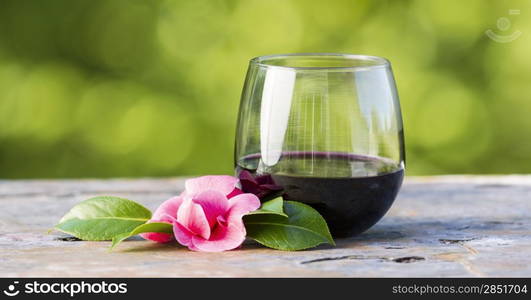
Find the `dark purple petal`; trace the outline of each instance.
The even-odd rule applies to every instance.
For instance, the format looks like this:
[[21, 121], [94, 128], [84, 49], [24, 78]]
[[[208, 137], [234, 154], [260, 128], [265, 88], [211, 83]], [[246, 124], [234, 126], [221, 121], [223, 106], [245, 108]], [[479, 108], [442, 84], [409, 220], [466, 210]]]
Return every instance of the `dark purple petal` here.
[[267, 175], [253, 176], [252, 173], [246, 170], [240, 171], [239, 177], [242, 189], [245, 193], [251, 193], [262, 199], [272, 194], [277, 193], [283, 189], [282, 187], [275, 184], [271, 176]]
[[245, 180], [250, 181], [256, 183], [256, 181], [254, 177], [251, 172], [250, 172], [246, 170], [243, 170], [239, 173], [238, 178], [241, 180]]

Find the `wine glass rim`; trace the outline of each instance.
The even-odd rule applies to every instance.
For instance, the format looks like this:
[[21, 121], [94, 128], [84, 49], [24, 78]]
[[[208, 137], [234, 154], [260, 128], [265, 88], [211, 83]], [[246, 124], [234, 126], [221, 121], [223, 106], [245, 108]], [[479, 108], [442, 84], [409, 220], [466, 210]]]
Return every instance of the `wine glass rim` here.
[[[292, 70], [333, 70], [356, 71], [369, 70], [379, 68], [386, 68], [390, 66], [389, 60], [383, 57], [369, 55], [357, 54], [329, 53], [292, 53], [288, 54], [281, 54], [267, 55], [255, 57], [250, 60], [251, 64], [267, 68], [278, 68]], [[308, 66], [302, 67], [277, 65], [265, 62], [269, 60], [286, 58], [309, 57], [312, 56], [322, 58], [343, 58], [347, 60], [369, 62], [373, 63], [369, 65], [351, 66], [314, 66], [316, 67]]]

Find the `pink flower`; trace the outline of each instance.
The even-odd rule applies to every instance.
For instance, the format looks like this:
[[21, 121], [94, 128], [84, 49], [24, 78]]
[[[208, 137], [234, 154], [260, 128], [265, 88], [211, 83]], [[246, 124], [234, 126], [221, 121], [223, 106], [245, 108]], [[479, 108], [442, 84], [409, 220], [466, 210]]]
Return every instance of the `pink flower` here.
[[[185, 190], [180, 196], [172, 198], [164, 202], [155, 212], [152, 218], [151, 222], [164, 222], [173, 224], [175, 237], [179, 243], [195, 251], [215, 252], [233, 249], [241, 245], [245, 238], [246, 233], [242, 218], [246, 213], [259, 209], [260, 201], [255, 195], [242, 193], [236, 186], [238, 179], [231, 176], [205, 176], [187, 180], [185, 184]], [[156, 233], [148, 233], [141, 235], [145, 238], [159, 242], [167, 242], [173, 239], [170, 234]]]

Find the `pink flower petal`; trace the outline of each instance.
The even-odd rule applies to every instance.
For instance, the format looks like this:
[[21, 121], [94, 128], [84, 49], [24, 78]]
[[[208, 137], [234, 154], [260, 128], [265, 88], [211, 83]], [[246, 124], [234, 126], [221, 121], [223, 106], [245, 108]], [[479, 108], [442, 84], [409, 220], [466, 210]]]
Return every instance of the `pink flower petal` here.
[[173, 227], [174, 236], [179, 243], [180, 244], [184, 246], [188, 246], [188, 248], [191, 244], [192, 238], [194, 234], [186, 228], [177, 222], [174, 222]]
[[192, 243], [193, 247], [189, 248], [195, 251], [214, 252], [218, 252], [235, 249], [242, 244], [245, 239], [246, 232], [241, 220], [238, 222], [234, 222], [230, 223], [226, 226], [218, 225], [214, 231], [209, 239], [204, 239], [195, 235], [192, 239]]
[[172, 223], [177, 216], [177, 212], [179, 208], [183, 201], [183, 197], [177, 196], [167, 200], [160, 205], [155, 211], [152, 216], [151, 220], [155, 222], [161, 222]]
[[160, 243], [165, 243], [169, 242], [173, 240], [173, 235], [165, 233], [144, 233], [140, 234], [140, 236], [145, 239]]
[[241, 194], [229, 199], [229, 211], [227, 217], [229, 222], [236, 219], [241, 221], [241, 218], [246, 214], [259, 208], [261, 204], [259, 199], [256, 195], [249, 193], [244, 193], [246, 194]]
[[211, 175], [209, 176], [204, 176], [186, 180], [185, 187], [187, 194], [192, 195], [208, 190], [213, 190], [221, 192], [224, 195], [229, 195], [233, 191], [235, 187], [238, 182], [238, 179], [232, 176], [224, 175]]
[[207, 190], [202, 192], [198, 194], [193, 198], [193, 202], [200, 205], [208, 221], [210, 228], [211, 228], [216, 224], [216, 220], [218, 216], [225, 214], [229, 207], [229, 202], [225, 195], [218, 191], [211, 190]]
[[195, 203], [190, 199], [186, 199], [179, 208], [177, 215], [177, 222], [195, 235], [198, 235], [206, 239], [210, 238], [211, 230], [208, 221], [201, 205]]
[[[177, 212], [181, 204], [182, 204], [183, 198], [179, 196], [168, 199], [164, 202], [157, 208], [149, 222], [158, 222], [173, 223], [173, 222], [177, 216]], [[173, 240], [173, 235], [165, 233], [143, 233], [139, 235], [145, 239], [150, 240], [161, 243], [169, 242]]]
[[229, 199], [233, 197], [243, 193], [243, 191], [237, 188], [234, 188], [234, 189], [231, 193], [227, 195], [228, 200]]

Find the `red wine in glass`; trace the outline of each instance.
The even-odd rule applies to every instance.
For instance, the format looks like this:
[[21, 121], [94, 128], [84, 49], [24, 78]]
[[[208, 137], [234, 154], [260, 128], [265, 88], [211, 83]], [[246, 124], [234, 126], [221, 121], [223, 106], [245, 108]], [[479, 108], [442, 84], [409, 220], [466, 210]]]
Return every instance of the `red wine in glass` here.
[[397, 94], [389, 62], [382, 58], [369, 56], [330, 54], [295, 54], [260, 57], [251, 60], [241, 102], [236, 140], [235, 161], [237, 173], [246, 171], [259, 178], [266, 176], [270, 182], [282, 188], [280, 192], [286, 200], [303, 202], [313, 207], [323, 215], [335, 237], [353, 236], [367, 230], [382, 218], [394, 202], [402, 183], [404, 175], [404, 148], [402, 122]]

